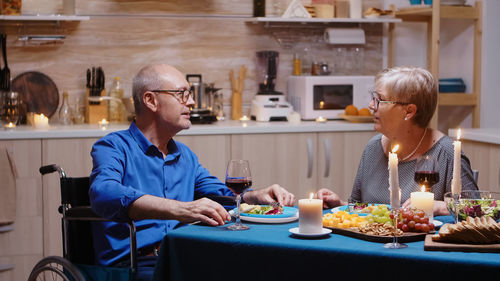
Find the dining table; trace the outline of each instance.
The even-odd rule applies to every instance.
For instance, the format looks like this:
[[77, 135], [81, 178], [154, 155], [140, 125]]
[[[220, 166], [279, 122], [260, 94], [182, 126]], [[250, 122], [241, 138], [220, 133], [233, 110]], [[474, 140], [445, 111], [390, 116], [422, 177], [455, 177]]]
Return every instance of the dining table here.
[[[385, 249], [383, 243], [373, 242], [338, 234], [328, 234], [317, 237], [302, 237], [292, 234], [289, 230], [298, 226], [298, 220], [287, 223], [257, 223], [245, 222], [251, 229], [243, 231], [231, 231], [222, 226], [215, 227], [197, 224], [181, 226], [168, 233], [163, 240], [155, 273], [155, 280], [325, 280], [469, 280], [500, 280], [500, 253], [456, 252], [428, 251], [424, 250], [424, 241], [409, 242], [407, 248], [399, 249]], [[437, 216], [436, 219], [444, 223], [453, 223], [453, 216]]]

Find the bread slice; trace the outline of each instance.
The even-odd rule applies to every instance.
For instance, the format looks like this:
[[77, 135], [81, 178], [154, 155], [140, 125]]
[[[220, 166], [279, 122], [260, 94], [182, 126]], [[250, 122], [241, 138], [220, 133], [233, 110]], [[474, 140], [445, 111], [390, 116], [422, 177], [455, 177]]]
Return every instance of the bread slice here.
[[469, 217], [464, 221], [459, 222], [456, 224], [446, 224], [442, 226], [438, 234], [432, 236], [432, 241], [443, 242], [457, 243], [478, 244], [487, 244], [500, 243], [500, 224], [496, 222], [490, 217], [473, 218]]

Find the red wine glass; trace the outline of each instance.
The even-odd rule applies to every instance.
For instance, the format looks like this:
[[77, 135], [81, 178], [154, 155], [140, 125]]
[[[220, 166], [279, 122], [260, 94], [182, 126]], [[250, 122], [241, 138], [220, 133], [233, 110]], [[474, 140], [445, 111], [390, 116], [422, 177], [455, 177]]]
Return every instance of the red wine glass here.
[[226, 174], [225, 184], [236, 196], [236, 201], [237, 205], [236, 212], [236, 222], [233, 224], [227, 227], [227, 229], [234, 230], [245, 230], [250, 228], [246, 225], [242, 224], [240, 220], [240, 207], [241, 197], [244, 192], [252, 186], [252, 180], [249, 166], [249, 162], [246, 160], [230, 160], [227, 167]]
[[433, 156], [425, 155], [418, 158], [417, 160], [415, 174], [414, 178], [415, 182], [417, 182], [419, 186], [425, 186], [426, 191], [431, 192], [432, 190], [432, 186], [438, 182], [439, 182], [439, 174], [437, 162]]

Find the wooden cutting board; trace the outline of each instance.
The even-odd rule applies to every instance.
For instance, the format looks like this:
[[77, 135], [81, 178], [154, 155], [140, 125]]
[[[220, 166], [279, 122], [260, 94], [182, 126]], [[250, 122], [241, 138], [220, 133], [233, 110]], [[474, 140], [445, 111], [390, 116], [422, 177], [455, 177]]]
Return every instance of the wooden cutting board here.
[[33, 71], [25, 72], [15, 77], [11, 85], [11, 90], [18, 92], [21, 100], [25, 107], [21, 109], [21, 115], [25, 116], [27, 112], [33, 112], [38, 114], [42, 113], [50, 118], [57, 110], [59, 103], [59, 93], [56, 85], [51, 78], [41, 72]]
[[[389, 243], [393, 241], [393, 236], [385, 236], [369, 235], [361, 232], [356, 229], [346, 229], [330, 227], [325, 227], [332, 230], [332, 233], [337, 234], [343, 235], [355, 238], [372, 242]], [[424, 240], [426, 233], [408, 232], [404, 232], [402, 236], [398, 236], [398, 242], [404, 243], [420, 241]]]
[[425, 251], [449, 251], [472, 252], [481, 252], [496, 253], [500, 253], [500, 244], [486, 244], [482, 245], [476, 244], [467, 244], [449, 243], [445, 243], [432, 241], [431, 235], [428, 235], [425, 237], [424, 248]]

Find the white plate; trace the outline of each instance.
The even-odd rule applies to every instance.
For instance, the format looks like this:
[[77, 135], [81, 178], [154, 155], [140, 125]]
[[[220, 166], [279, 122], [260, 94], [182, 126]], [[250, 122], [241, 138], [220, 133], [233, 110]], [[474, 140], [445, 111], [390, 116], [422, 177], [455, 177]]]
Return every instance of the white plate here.
[[[244, 216], [240, 216], [240, 219], [243, 221], [259, 223], [267, 223], [271, 224], [276, 223], [284, 223], [291, 222], [297, 220], [299, 216], [298, 211], [294, 216], [286, 217], [274, 218], [260, 217]], [[234, 217], [235, 215], [234, 211], [230, 209], [229, 214]]]
[[319, 233], [300, 233], [298, 227], [293, 228], [289, 229], [289, 233], [290, 232], [295, 235], [303, 237], [318, 237], [331, 233], [332, 231], [331, 229], [323, 228], [322, 227], [322, 231]]
[[443, 224], [441, 221], [437, 220], [434, 219], [433, 222], [434, 226], [437, 227], [444, 225]]

